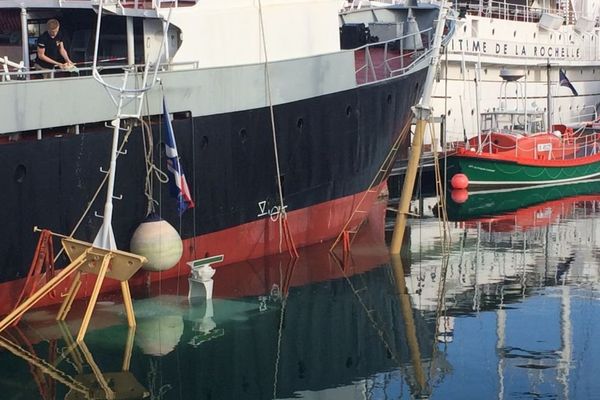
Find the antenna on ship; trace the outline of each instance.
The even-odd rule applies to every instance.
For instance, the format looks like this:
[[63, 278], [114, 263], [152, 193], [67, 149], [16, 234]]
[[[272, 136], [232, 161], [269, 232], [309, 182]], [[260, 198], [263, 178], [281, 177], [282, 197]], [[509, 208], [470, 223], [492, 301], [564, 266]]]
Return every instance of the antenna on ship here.
[[[113, 136], [109, 171], [100, 170], [108, 174], [107, 191], [102, 225], [93, 243], [97, 247], [111, 250], [117, 248], [112, 226], [113, 198], [120, 199], [114, 196], [114, 184], [116, 172], [116, 161], [119, 154], [125, 154], [118, 149], [119, 131], [125, 129], [121, 127], [122, 118], [140, 118], [145, 94], [155, 86], [159, 80], [157, 76], [160, 65], [160, 61], [165, 49], [171, 14], [171, 8], [166, 19], [158, 14], [163, 21], [163, 37], [155, 63], [147, 61], [144, 68], [141, 88], [134, 88], [128, 87], [129, 75], [134, 72], [136, 67], [131, 59], [129, 67], [125, 68], [121, 86], [114, 86], [105, 81], [97, 67], [102, 16], [105, 7], [104, 0], [98, 0], [98, 12], [92, 69], [92, 73], [95, 80], [105, 87], [117, 109], [116, 118], [109, 123], [113, 130]], [[137, 107], [132, 114], [123, 113], [125, 108], [137, 99]], [[128, 29], [128, 46], [131, 39]]]

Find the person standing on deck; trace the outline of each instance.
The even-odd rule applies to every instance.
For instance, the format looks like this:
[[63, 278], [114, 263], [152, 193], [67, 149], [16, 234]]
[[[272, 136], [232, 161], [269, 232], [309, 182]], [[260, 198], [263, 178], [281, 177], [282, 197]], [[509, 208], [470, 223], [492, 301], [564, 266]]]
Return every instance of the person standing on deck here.
[[74, 65], [71, 61], [64, 45], [64, 41], [58, 20], [54, 19], [47, 20], [47, 31], [45, 32], [39, 37], [37, 45], [37, 56], [35, 68], [40, 70], [51, 69], [58, 67], [62, 69], [68, 69], [73, 67]]

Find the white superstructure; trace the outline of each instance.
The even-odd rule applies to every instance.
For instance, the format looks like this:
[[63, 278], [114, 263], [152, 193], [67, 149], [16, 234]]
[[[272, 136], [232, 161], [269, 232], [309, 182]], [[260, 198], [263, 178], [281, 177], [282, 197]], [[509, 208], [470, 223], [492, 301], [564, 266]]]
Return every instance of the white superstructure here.
[[[554, 123], [576, 125], [597, 119], [600, 102], [600, 28], [598, 24], [598, 0], [589, 0], [574, 5], [567, 1], [534, 3], [530, 6], [493, 1], [460, 3], [455, 7], [459, 10], [456, 31], [448, 46], [446, 54], [442, 55], [432, 101], [435, 116], [446, 116], [447, 142], [463, 141], [465, 136], [472, 137], [478, 133], [478, 115], [498, 106], [501, 81], [500, 70], [504, 68], [524, 71], [528, 106], [544, 111], [550, 110], [550, 120]], [[559, 69], [563, 70], [576, 90], [577, 96], [567, 87], [559, 85]], [[549, 90], [551, 101], [547, 102]]]

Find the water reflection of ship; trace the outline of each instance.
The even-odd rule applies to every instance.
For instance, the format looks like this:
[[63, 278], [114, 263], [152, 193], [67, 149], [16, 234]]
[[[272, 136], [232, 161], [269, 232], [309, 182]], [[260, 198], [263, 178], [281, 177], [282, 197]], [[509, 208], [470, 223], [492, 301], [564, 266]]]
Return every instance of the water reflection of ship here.
[[[413, 224], [411, 234], [412, 258], [411, 273], [406, 282], [414, 305], [421, 310], [434, 310], [442, 296], [443, 314], [460, 326], [459, 346], [463, 346], [475, 336], [482, 334], [484, 327], [475, 328], [461, 317], [488, 311], [488, 315], [478, 320], [489, 320], [491, 311], [495, 314], [496, 340], [493, 344], [482, 337], [476, 352], [483, 354], [477, 360], [483, 368], [496, 368], [496, 379], [489, 391], [481, 394], [481, 398], [529, 397], [533, 395], [540, 398], [579, 398], [586, 387], [574, 383], [586, 376], [580, 369], [595, 356], [583, 356], [588, 350], [587, 344], [581, 344], [581, 335], [589, 334], [588, 314], [582, 312], [584, 304], [590, 304], [588, 296], [599, 289], [598, 251], [597, 247], [600, 189], [598, 180], [561, 187], [551, 187], [471, 194], [466, 203], [450, 205], [456, 209], [448, 212], [457, 221], [454, 225], [446, 272], [438, 259], [442, 246], [437, 222], [430, 219]], [[579, 312], [578, 316], [571, 313], [576, 306]], [[575, 339], [579, 335], [579, 349]]]
[[[188, 303], [186, 280], [176, 280], [149, 287], [160, 296], [136, 301], [134, 305], [137, 314], [136, 347], [131, 360], [131, 371], [138, 377], [153, 377], [151, 383], [140, 379], [154, 396], [167, 391], [197, 398], [287, 398], [314, 391], [346, 398], [369, 392], [372, 399], [389, 390], [405, 392], [409, 396], [426, 396], [430, 391], [432, 379], [437, 379], [449, 369], [443, 356], [435, 353], [435, 319], [432, 315], [413, 312], [402, 277], [403, 271], [391, 267], [383, 235], [385, 204], [381, 205], [379, 216], [363, 226], [353, 245], [352, 255], [345, 264], [329, 255], [327, 246], [307, 248], [298, 263], [289, 263], [282, 257], [268, 258], [262, 266], [258, 261], [218, 268], [214, 286], [215, 299]], [[113, 362], [120, 350], [114, 348], [115, 340], [123, 336], [125, 327], [115, 324], [118, 318], [110, 318], [96, 322], [87, 334], [86, 340], [99, 365]], [[110, 316], [121, 306], [102, 303], [98, 311]], [[48, 337], [52, 330], [37, 323], [34, 334]], [[23, 377], [11, 376], [15, 382], [23, 381]], [[0, 352], [0, 364], [8, 365]], [[30, 318], [40, 318], [35, 311]]]
[[[446, 284], [446, 301], [449, 308], [466, 312], [495, 307], [499, 302], [498, 285], [505, 284], [506, 300], [512, 298], [516, 301], [533, 286], [555, 285], [568, 270], [574, 270], [572, 276], [595, 286], [599, 274], [594, 254], [595, 238], [600, 237], [600, 225], [597, 221], [600, 209], [600, 181], [594, 180], [569, 185], [526, 188], [516, 190], [490, 191], [471, 193], [468, 200], [462, 204], [450, 203], [448, 209], [449, 218], [455, 221], [451, 234], [452, 242]], [[431, 310], [437, 306], [437, 283], [440, 278], [440, 266], [437, 258], [441, 251], [438, 223], [431, 220], [424, 220], [421, 224], [413, 225], [411, 235], [412, 254], [419, 254], [420, 260], [413, 261], [411, 278], [407, 284], [417, 296], [413, 300], [418, 308]]]
[[[600, 201], [600, 179], [559, 185], [548, 185], [514, 189], [481, 191], [469, 193], [465, 202], [457, 202], [452, 199], [463, 197], [452, 194], [448, 198], [447, 210], [449, 219], [454, 221], [473, 220], [492, 222], [495, 226], [493, 230], [498, 231], [502, 230], [525, 229], [536, 226], [542, 226], [556, 221], [562, 216], [566, 216], [572, 211], [573, 205], [579, 202], [595, 202]], [[484, 221], [483, 217], [490, 217]], [[515, 223], [510, 223], [511, 219]]]

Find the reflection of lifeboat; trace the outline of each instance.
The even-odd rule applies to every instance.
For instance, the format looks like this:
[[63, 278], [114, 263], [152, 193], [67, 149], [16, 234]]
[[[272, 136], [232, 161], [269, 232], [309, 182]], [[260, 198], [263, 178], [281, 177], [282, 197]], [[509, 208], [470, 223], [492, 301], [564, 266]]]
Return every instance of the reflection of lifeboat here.
[[568, 215], [573, 208], [573, 204], [566, 203], [570, 198], [548, 202], [534, 206], [520, 209], [512, 212], [492, 217], [479, 218], [475, 220], [465, 221], [463, 225], [467, 228], [473, 228], [479, 225], [486, 231], [495, 232], [506, 232], [523, 231], [537, 227], [549, 225], [559, 220], [564, 215]]
[[472, 192], [465, 202], [458, 204], [449, 199], [448, 204], [448, 215], [450, 220], [457, 221], [464, 221], [465, 227], [471, 228], [477, 225], [486, 231], [505, 232], [523, 231], [556, 223], [562, 218], [570, 216], [581, 203], [600, 202], [600, 180], [595, 180], [568, 184], [548, 186], [538, 186], [526, 188], [507, 190]]

